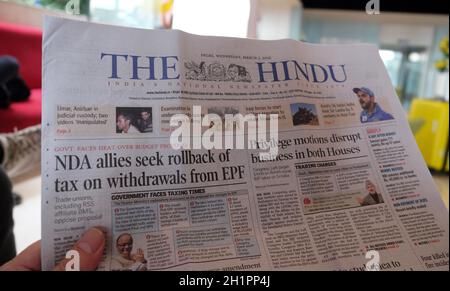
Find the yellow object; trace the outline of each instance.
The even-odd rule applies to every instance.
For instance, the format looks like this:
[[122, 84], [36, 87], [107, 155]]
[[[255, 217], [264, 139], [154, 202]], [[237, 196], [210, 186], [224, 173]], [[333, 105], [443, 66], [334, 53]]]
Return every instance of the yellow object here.
[[171, 10], [173, 6], [173, 2], [175, 1], [172, 0], [165, 0], [167, 1], [163, 1], [160, 7], [161, 14], [162, 13], [164, 14], [170, 12], [170, 10]]
[[435, 68], [440, 71], [445, 71], [448, 67], [448, 60], [440, 60], [435, 62]]
[[449, 152], [447, 152], [447, 158], [445, 167], [445, 171], [448, 172], [449, 172]]
[[444, 37], [441, 41], [440, 44], [440, 48], [443, 53], [447, 56], [449, 55], [449, 39], [448, 37]]
[[448, 149], [449, 127], [449, 103], [447, 102], [423, 99], [416, 99], [412, 101], [409, 119], [415, 138], [425, 160], [429, 168], [440, 171], [446, 169], [448, 172]]

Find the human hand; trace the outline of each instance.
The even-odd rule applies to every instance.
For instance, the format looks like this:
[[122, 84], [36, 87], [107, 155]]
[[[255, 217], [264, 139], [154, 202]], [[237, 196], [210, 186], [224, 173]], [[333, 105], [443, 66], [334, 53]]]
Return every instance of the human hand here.
[[144, 254], [143, 250], [139, 248], [136, 253], [133, 257], [133, 260], [136, 262], [137, 261], [145, 264], [147, 262], [144, 256]]
[[[102, 256], [105, 245], [105, 235], [99, 228], [92, 228], [87, 231], [84, 234], [71, 250], [75, 250], [79, 253], [80, 261], [80, 271], [92, 271], [96, 269]], [[0, 267], [0, 271], [41, 271], [41, 242], [39, 241], [30, 246], [12, 260]], [[65, 271], [65, 267], [69, 259], [64, 259], [55, 266], [54, 271]]]
[[361, 205], [363, 205], [364, 201], [364, 199], [360, 197], [356, 197], [357, 202]]

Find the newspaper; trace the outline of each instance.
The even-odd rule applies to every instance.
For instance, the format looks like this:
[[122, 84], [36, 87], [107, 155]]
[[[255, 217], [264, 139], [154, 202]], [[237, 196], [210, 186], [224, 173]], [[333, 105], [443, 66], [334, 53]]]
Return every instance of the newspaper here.
[[[45, 18], [43, 39], [42, 228], [42, 269], [52, 269], [88, 227], [98, 226], [106, 232], [107, 244], [99, 270], [368, 270], [449, 270], [449, 216], [415, 142], [401, 106], [375, 46], [369, 45], [314, 45], [290, 40], [266, 41], [191, 35], [180, 31], [143, 30], [50, 18]], [[244, 116], [245, 125], [227, 116]], [[226, 137], [234, 136], [236, 140], [224, 145]], [[184, 136], [186, 130], [193, 134]]]

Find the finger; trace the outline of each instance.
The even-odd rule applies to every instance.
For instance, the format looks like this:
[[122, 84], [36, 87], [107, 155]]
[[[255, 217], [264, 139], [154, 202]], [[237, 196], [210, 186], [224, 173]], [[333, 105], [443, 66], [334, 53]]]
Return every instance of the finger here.
[[40, 241], [37, 241], [31, 245], [22, 252], [16, 257], [12, 260], [1, 267], [0, 266], [0, 271], [37, 271], [41, 270]]
[[[101, 259], [105, 245], [105, 235], [100, 229], [96, 228], [92, 228], [87, 231], [75, 245], [72, 249], [78, 252], [80, 261], [80, 271], [92, 271], [96, 269]], [[66, 265], [69, 261], [69, 259], [64, 259], [53, 269], [56, 271], [65, 271]]]

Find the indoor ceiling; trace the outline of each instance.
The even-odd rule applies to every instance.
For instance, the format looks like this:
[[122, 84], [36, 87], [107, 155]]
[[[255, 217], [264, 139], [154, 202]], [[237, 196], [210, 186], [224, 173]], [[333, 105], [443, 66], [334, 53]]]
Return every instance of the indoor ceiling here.
[[[397, 12], [414, 13], [437, 14], [444, 14], [448, 15], [448, 1], [444, 0], [411, 1], [405, 0], [371, 0], [374, 1], [379, 1], [381, 13], [384, 12]], [[364, 10], [369, 0], [347, 0], [343, 1], [329, 0], [300, 0], [303, 4], [304, 8], [319, 9], [348, 10], [357, 10], [359, 11]]]

